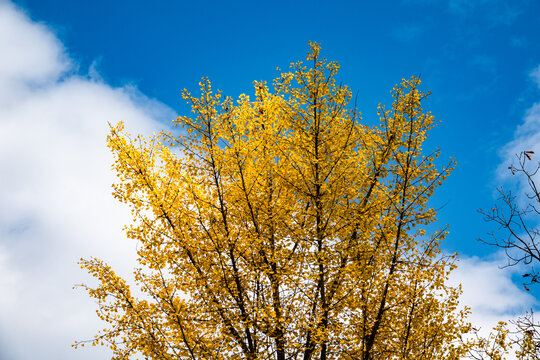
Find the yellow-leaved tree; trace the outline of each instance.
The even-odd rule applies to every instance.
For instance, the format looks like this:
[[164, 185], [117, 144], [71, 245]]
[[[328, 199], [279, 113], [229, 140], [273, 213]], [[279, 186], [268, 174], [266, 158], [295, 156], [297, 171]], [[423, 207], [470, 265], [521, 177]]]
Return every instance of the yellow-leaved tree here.
[[433, 115], [423, 111], [421, 103], [429, 95], [419, 90], [420, 79], [405, 80], [393, 89], [393, 105], [379, 108], [380, 123], [376, 126], [364, 125], [355, 107], [350, 108], [351, 90], [334, 82], [339, 66], [319, 57], [320, 45], [311, 42], [306, 63], [298, 62], [275, 80], [272, 89], [263, 82], [256, 82], [254, 98], [242, 94], [237, 102], [212, 90], [209, 80], [202, 79], [200, 97], [184, 91], [184, 98], [191, 103], [194, 116], [180, 116], [175, 122], [180, 130], [146, 139], [140, 136], [131, 139], [120, 124], [112, 130], [107, 142], [116, 157], [115, 166], [119, 179], [113, 195], [133, 209], [134, 221], [127, 231], [128, 237], [138, 242], [138, 262], [134, 285], [143, 295], [134, 296], [126, 282], [99, 259], [81, 260], [81, 265], [99, 280], [97, 287], [86, 287], [90, 296], [97, 300], [99, 316], [109, 324], [92, 342], [108, 345], [117, 359], [239, 359], [455, 359], [465, 354], [459, 340], [468, 327], [458, 306], [459, 289], [445, 284], [453, 265], [453, 256], [442, 257], [439, 246], [446, 233], [444, 229], [427, 234], [437, 214], [427, 203], [435, 188], [446, 178], [454, 162], [438, 169], [434, 163], [440, 152], [422, 153], [422, 145], [434, 123]]

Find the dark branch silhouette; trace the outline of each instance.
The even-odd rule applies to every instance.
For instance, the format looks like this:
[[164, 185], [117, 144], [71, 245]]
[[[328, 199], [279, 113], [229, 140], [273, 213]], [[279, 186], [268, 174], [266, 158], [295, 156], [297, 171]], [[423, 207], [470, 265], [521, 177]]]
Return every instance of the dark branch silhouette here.
[[534, 164], [534, 151], [524, 151], [517, 155], [518, 164], [507, 167], [514, 176], [525, 182], [527, 188], [516, 195], [510, 191], [506, 191], [502, 188], [497, 189], [500, 195], [497, 203], [489, 211], [479, 210], [486, 220], [498, 224], [498, 233], [493, 232], [489, 234], [489, 238], [478, 239], [487, 244], [504, 249], [507, 256], [508, 261], [505, 267], [521, 264], [529, 265], [527, 272], [522, 275], [524, 280], [523, 286], [528, 291], [530, 285], [540, 283], [540, 276], [537, 269], [540, 264], [540, 194], [535, 179], [540, 167], [540, 162]]

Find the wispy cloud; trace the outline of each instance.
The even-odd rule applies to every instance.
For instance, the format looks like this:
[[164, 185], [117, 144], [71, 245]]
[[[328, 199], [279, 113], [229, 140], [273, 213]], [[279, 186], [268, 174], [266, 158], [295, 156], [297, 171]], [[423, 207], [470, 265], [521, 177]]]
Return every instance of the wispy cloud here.
[[422, 25], [416, 24], [407, 24], [397, 27], [392, 33], [393, 36], [400, 41], [409, 42], [417, 38], [422, 33], [423, 29]]
[[460, 17], [478, 16], [484, 18], [494, 25], [509, 25], [516, 21], [517, 17], [522, 13], [522, 6], [525, 0], [517, 0], [512, 2], [499, 0], [418, 0], [404, 0], [404, 4], [412, 4], [420, 6], [436, 6], [441, 7], [450, 13]]
[[539, 89], [540, 89], [540, 63], [537, 67], [532, 70], [529, 74], [530, 78], [534, 81]]
[[72, 285], [89, 280], [76, 264], [80, 257], [98, 256], [105, 259], [126, 275], [133, 264], [135, 245], [125, 239], [121, 226], [130, 220], [129, 211], [112, 200], [110, 184], [115, 180], [110, 168], [112, 158], [106, 149], [105, 138], [108, 131], [108, 122], [115, 123], [123, 119], [133, 131], [147, 133], [162, 127], [156, 120], [171, 120], [175, 114], [162, 103], [149, 99], [132, 87], [114, 88], [102, 82], [94, 65], [88, 75], [76, 75], [76, 67], [61, 43], [46, 26], [33, 22], [19, 9], [9, 3], [0, 1], [0, 122], [0, 231], [0, 359], [91, 359], [108, 357], [105, 351], [72, 350], [70, 345], [74, 340], [90, 338], [101, 326], [94, 315], [95, 306], [82, 291], [72, 291]]
[[486, 55], [474, 55], [469, 62], [469, 66], [476, 68], [481, 71], [494, 75], [497, 73], [497, 67], [496, 62], [494, 57]]
[[501, 162], [497, 170], [497, 175], [501, 182], [507, 183], [510, 185], [516, 181], [523, 180], [521, 185], [523, 189], [528, 189], [528, 185], [525, 183], [525, 179], [516, 179], [508, 169], [509, 165], [516, 162], [516, 155], [526, 150], [535, 152], [533, 165], [537, 163], [540, 152], [540, 101], [532, 105], [526, 110], [523, 122], [519, 125], [515, 131], [512, 139], [499, 150]]
[[510, 40], [510, 45], [516, 47], [525, 47], [527, 44], [527, 40], [523, 37], [512, 37]]
[[[517, 161], [516, 156], [523, 151], [535, 151], [534, 160], [530, 163], [533, 165], [538, 163], [538, 159], [540, 155], [540, 101], [536, 101], [525, 110], [522, 122], [515, 130], [511, 139], [505, 144], [500, 147], [499, 154], [501, 162], [497, 170], [497, 176], [500, 181], [506, 183], [511, 186], [513, 184], [518, 184], [520, 180], [515, 178], [508, 169], [509, 165]], [[540, 64], [529, 72], [529, 77], [535, 84], [540, 89]], [[524, 189], [528, 187], [525, 183], [522, 183], [520, 188]]]

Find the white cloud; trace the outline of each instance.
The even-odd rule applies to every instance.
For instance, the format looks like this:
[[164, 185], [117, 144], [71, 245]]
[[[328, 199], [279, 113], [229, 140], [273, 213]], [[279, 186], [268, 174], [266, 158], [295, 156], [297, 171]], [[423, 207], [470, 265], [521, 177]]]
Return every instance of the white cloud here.
[[529, 75], [531, 78], [536, 84], [539, 89], [540, 89], [540, 64], [530, 72]]
[[125, 239], [121, 226], [129, 221], [129, 211], [112, 199], [110, 184], [115, 180], [110, 168], [112, 161], [105, 142], [109, 122], [125, 121], [127, 127], [135, 132], [150, 133], [162, 127], [156, 120], [171, 120], [175, 114], [164, 105], [147, 98], [133, 87], [113, 88], [102, 82], [94, 66], [91, 70], [91, 78], [75, 75], [73, 63], [60, 42], [46, 26], [31, 21], [21, 10], [6, 2], [0, 3], [0, 127], [0, 358], [20, 360], [35, 359], [84, 359], [107, 358], [105, 350], [73, 350], [70, 345], [76, 340], [89, 339], [101, 326], [94, 313], [95, 306], [82, 291], [71, 290], [74, 284], [90, 280], [75, 262], [81, 257], [99, 256], [109, 262], [123, 274], [129, 274], [134, 258], [135, 244]]
[[43, 25], [35, 23], [30, 23], [25, 14], [8, 3], [0, 3], [0, 43], [3, 49], [0, 71], [0, 78], [3, 82], [7, 81], [44, 82], [54, 80], [69, 67], [70, 61], [63, 50], [62, 43]]
[[471, 308], [471, 314], [469, 318], [474, 327], [480, 327], [484, 336], [500, 321], [507, 321], [513, 319], [534, 307], [536, 303], [535, 298], [512, 282], [512, 276], [521, 273], [518, 267], [499, 268], [507, 262], [502, 252], [489, 259], [483, 259], [476, 257], [464, 257], [458, 263], [458, 268], [451, 274], [450, 284], [454, 286], [461, 283], [463, 292], [460, 303]]

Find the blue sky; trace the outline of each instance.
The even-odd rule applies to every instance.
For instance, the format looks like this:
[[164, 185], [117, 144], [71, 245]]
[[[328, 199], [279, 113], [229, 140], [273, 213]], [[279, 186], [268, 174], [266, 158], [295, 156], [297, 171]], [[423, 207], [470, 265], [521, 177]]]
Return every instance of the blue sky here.
[[201, 77], [207, 76], [226, 94], [234, 96], [251, 91], [252, 80], [270, 80], [277, 76], [276, 67], [286, 69], [290, 62], [303, 59], [309, 40], [321, 42], [325, 57], [338, 61], [342, 67], [340, 79], [359, 94], [359, 106], [368, 122], [376, 121], [375, 112], [378, 102], [389, 102], [389, 89], [402, 78], [421, 74], [425, 88], [434, 91], [428, 106], [442, 123], [431, 135], [431, 144], [441, 147], [444, 155], [457, 158], [458, 167], [439, 198], [441, 204], [448, 204], [441, 214], [453, 229], [447, 247], [468, 255], [488, 251], [473, 240], [489, 230], [475, 211], [478, 207], [490, 207], [492, 191], [498, 184], [492, 181], [500, 158], [499, 149], [511, 139], [525, 112], [540, 94], [527, 74], [540, 63], [540, 5], [536, 1], [450, 0], [411, 0], [388, 2], [363, 1], [330, 3], [326, 1], [270, 1], [236, 2], [162, 1], [156, 4], [145, 1], [102, 1], [84, 2], [56, 0], [40, 1], [25, 0], [16, 2], [28, 11], [31, 18], [49, 25], [66, 47], [83, 74], [94, 65], [105, 81], [114, 86], [134, 85], [148, 97], [154, 98], [180, 113], [186, 113], [187, 109], [179, 95], [182, 88], [195, 89]]
[[[440, 208], [439, 221], [452, 227], [444, 250], [463, 254], [462, 269], [454, 281], [464, 283], [464, 301], [470, 303], [480, 323], [511, 316], [536, 302], [511, 281], [517, 273], [497, 269], [504, 259], [476, 239], [495, 229], [493, 224], [485, 223], [476, 209], [492, 207], [498, 185], [513, 186], [504, 170], [515, 152], [540, 148], [540, 69], [540, 26], [540, 3], [532, 0], [408, 0], [388, 2], [268, 1], [238, 2], [208, 1], [136, 1], [0, 0], [0, 164], [5, 171], [0, 180], [0, 295], [0, 303], [6, 310], [0, 311], [0, 359], [28, 359], [36, 357], [30, 348], [21, 349], [23, 335], [32, 337], [49, 359], [97, 359], [90, 351], [72, 352], [66, 344], [77, 338], [89, 337], [100, 324], [93, 320], [93, 306], [84, 296], [71, 290], [72, 284], [87, 280], [74, 263], [79, 257], [99, 254], [129, 272], [126, 251], [133, 251], [133, 245], [122, 240], [121, 228], [128, 216], [110, 197], [110, 183], [114, 181], [104, 140], [107, 122], [123, 121], [134, 131], [151, 132], [167, 126], [176, 115], [189, 112], [180, 97], [183, 87], [195, 91], [200, 78], [207, 75], [216, 87], [232, 97], [251, 92], [253, 80], [271, 80], [277, 76], [276, 66], [286, 70], [289, 63], [304, 59], [309, 40], [321, 42], [324, 56], [341, 64], [339, 79], [358, 94], [358, 105], [367, 123], [375, 123], [377, 103], [390, 103], [390, 89], [402, 78], [420, 74], [426, 90], [434, 92], [425, 106], [442, 122], [430, 135], [428, 147], [441, 147], [443, 160], [452, 157], [458, 161], [458, 167], [434, 197], [432, 204]], [[39, 333], [61, 310], [65, 319], [51, 335], [51, 341]], [[35, 309], [21, 316], [22, 307]], [[28, 299], [40, 298], [40, 306]]]

